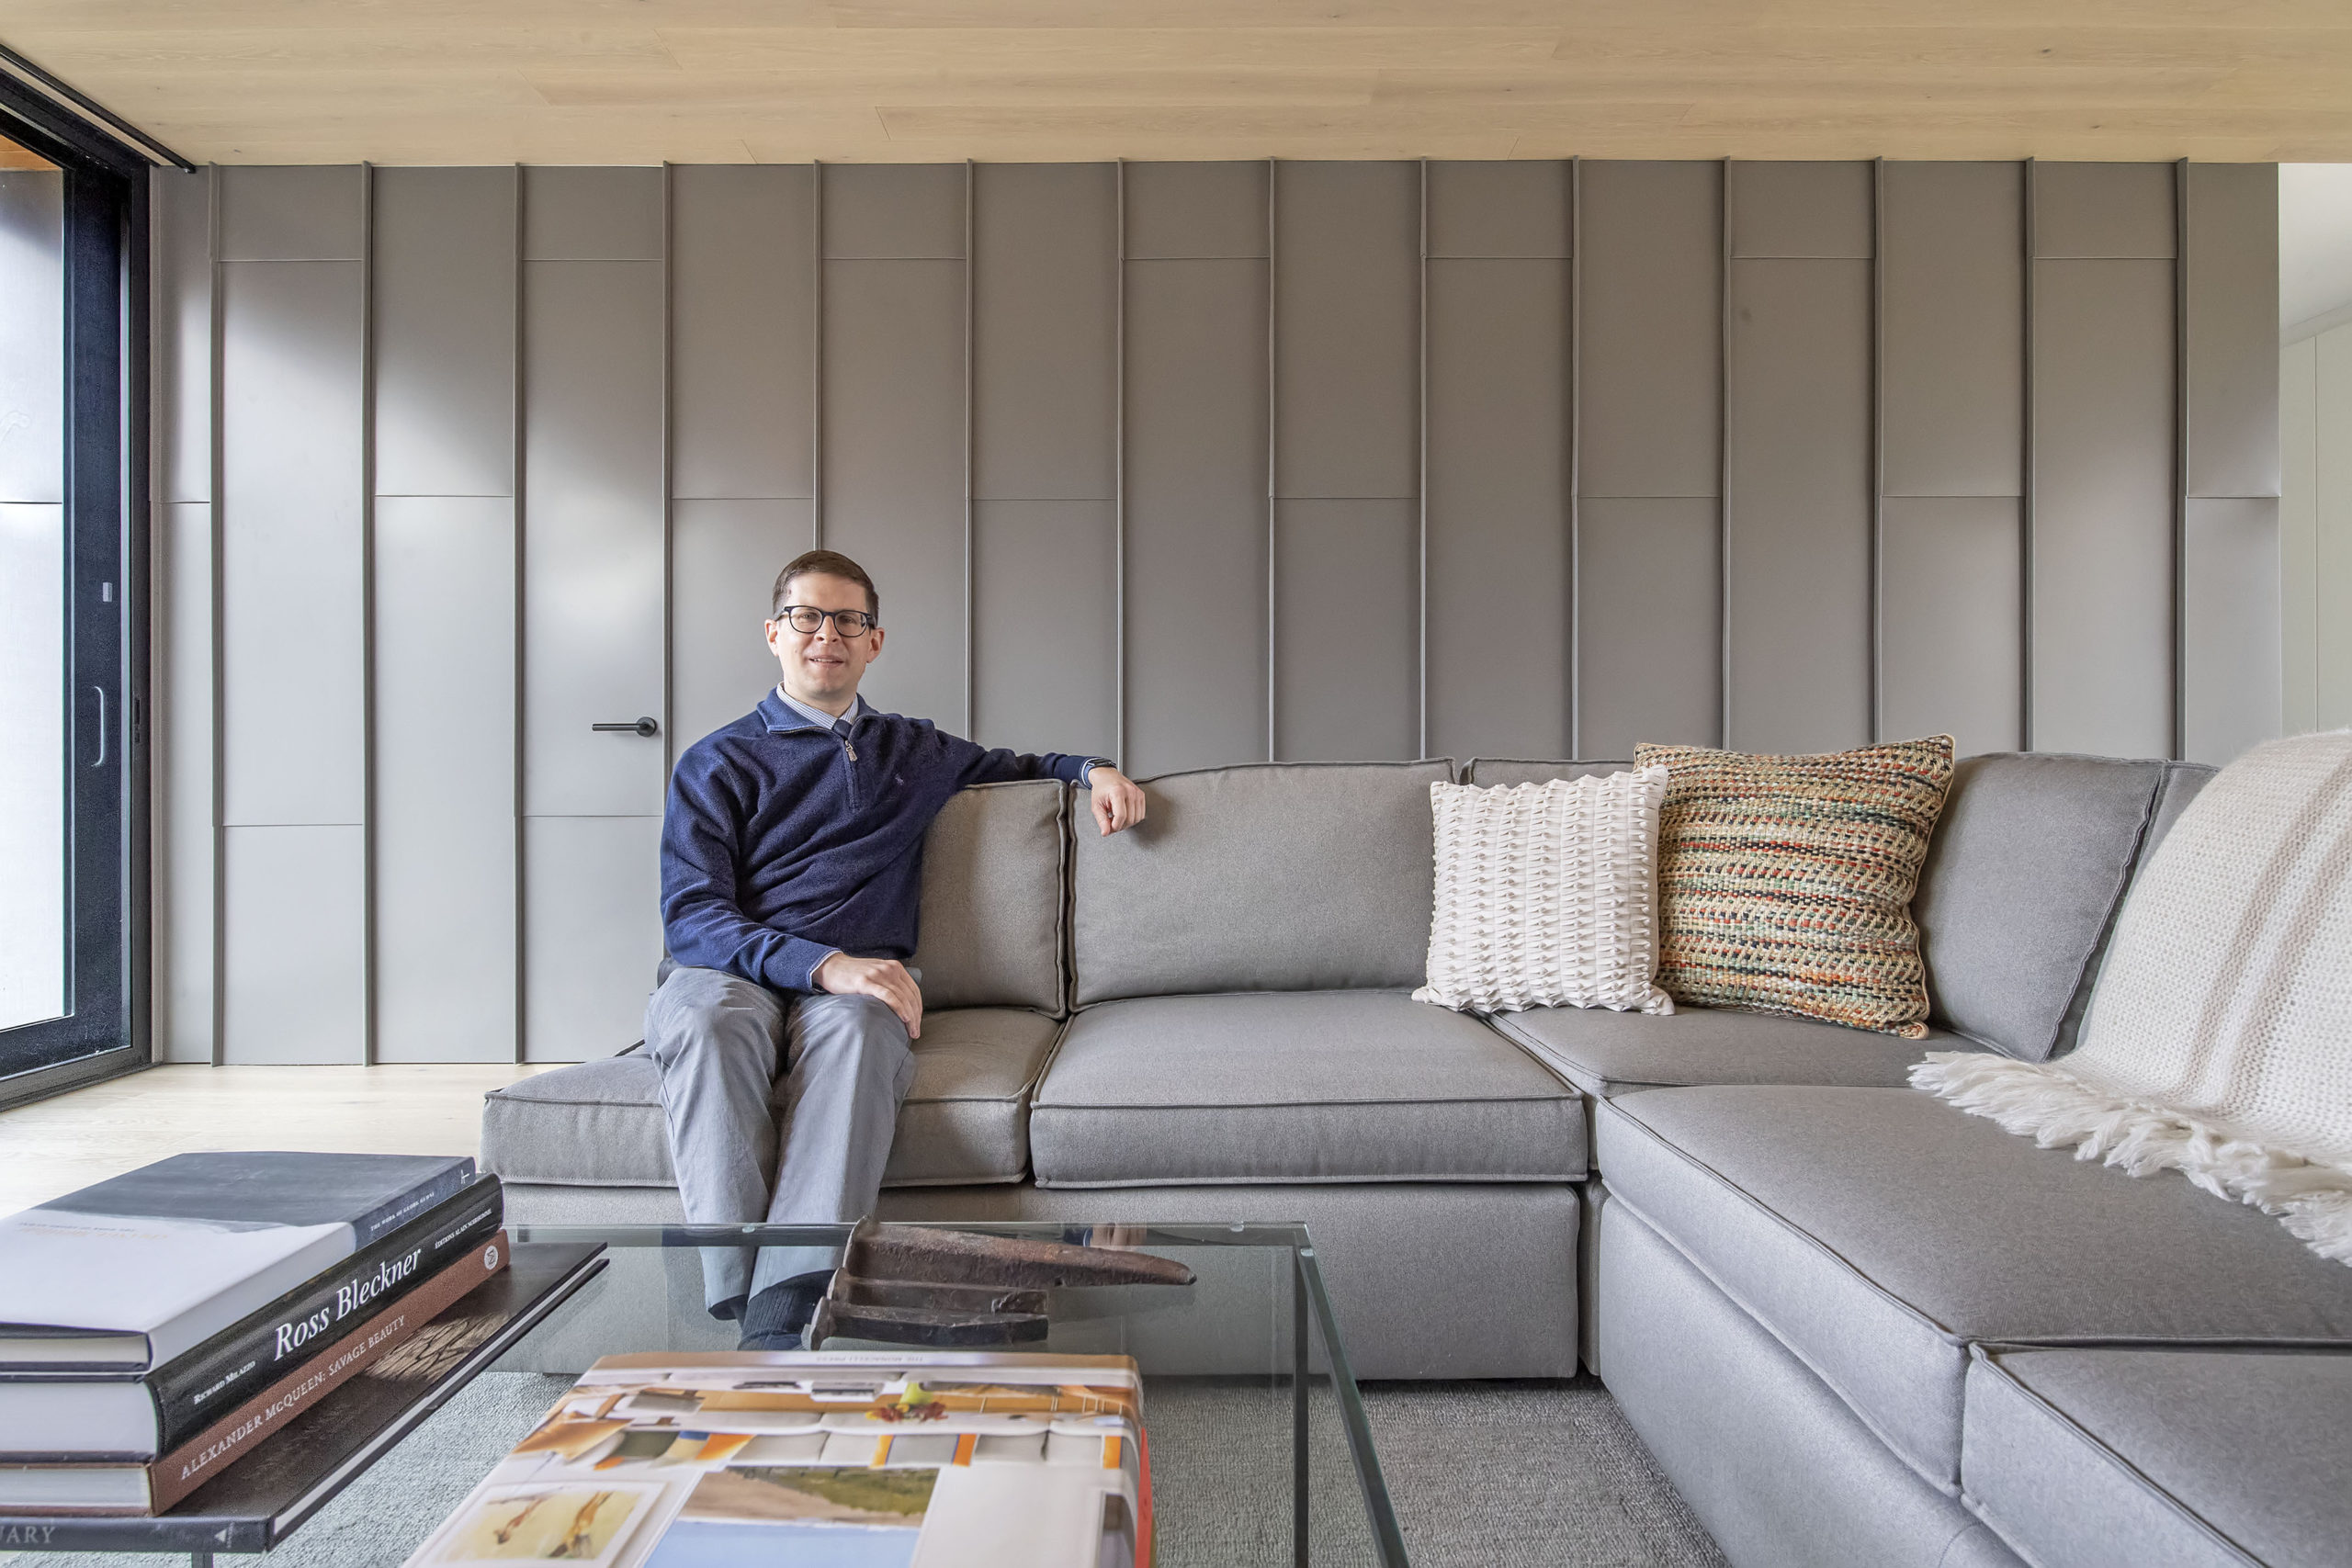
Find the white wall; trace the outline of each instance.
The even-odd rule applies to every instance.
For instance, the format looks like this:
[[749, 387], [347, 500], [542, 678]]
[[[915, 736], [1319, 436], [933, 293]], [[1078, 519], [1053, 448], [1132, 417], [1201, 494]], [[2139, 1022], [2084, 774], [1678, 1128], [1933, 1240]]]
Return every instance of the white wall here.
[[2352, 726], [2352, 323], [2286, 344], [2281, 353], [2283, 716], [2288, 733]]

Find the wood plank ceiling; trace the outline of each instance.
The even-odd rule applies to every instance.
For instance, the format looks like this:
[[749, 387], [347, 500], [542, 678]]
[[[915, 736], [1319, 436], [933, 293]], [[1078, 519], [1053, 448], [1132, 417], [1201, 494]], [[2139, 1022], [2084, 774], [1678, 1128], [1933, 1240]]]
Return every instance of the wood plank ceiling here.
[[0, 13], [0, 38], [200, 162], [429, 164], [1408, 157], [1799, 158], [2352, 159], [2352, 3], [2340, 0], [13, 0]]

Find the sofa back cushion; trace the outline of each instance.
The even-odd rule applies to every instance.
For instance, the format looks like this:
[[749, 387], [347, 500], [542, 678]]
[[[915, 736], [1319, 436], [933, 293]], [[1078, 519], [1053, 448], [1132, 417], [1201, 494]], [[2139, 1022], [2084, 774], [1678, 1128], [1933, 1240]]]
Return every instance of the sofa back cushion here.
[[2117, 911], [2139, 863], [2211, 771], [2188, 764], [2052, 754], [1994, 753], [1959, 762], [1912, 906], [1928, 972], [1932, 1022], [2018, 1059], [2041, 1061], [2072, 1048]]
[[1403, 763], [1268, 763], [1184, 773], [1147, 781], [1147, 820], [1109, 838], [1100, 835], [1081, 796], [1073, 799], [1073, 950], [1078, 1005], [1129, 997], [1241, 991], [1413, 987], [1423, 979], [1433, 899], [1433, 826], [1429, 784], [1453, 779], [1450, 761]]
[[1065, 786], [1057, 780], [1037, 780], [980, 785], [958, 792], [934, 819], [924, 843], [917, 951], [909, 963], [919, 969], [927, 1010], [996, 1006], [1028, 1008], [1058, 1015], [1064, 1010]]
[[1557, 779], [1572, 780], [1631, 771], [1635, 765], [1632, 761], [1540, 761], [1480, 758], [1472, 760], [1464, 772], [1462, 784], [1482, 787], [1508, 787], [1528, 783], [1544, 784]]

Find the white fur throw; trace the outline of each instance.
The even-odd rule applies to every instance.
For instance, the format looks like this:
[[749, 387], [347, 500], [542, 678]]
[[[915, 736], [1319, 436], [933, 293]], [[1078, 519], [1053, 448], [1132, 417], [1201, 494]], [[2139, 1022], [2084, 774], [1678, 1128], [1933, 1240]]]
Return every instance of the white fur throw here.
[[1507, 1011], [1559, 1004], [1670, 1014], [1674, 1003], [1654, 982], [1658, 959], [1656, 863], [1659, 812], [1669, 774], [1662, 766], [1601, 776], [1491, 788], [1433, 783], [1435, 898], [1425, 984], [1413, 997], [1458, 1010]]
[[2153, 856], [2124, 907], [2075, 1051], [2055, 1062], [2031, 1065], [1988, 1054], [1934, 1053], [1912, 1070], [1912, 1082], [2047, 1148], [2064, 1145], [2136, 1175], [2173, 1168], [2209, 1191], [2262, 1208], [2323, 1256], [2352, 1264], [2352, 730], [2268, 742], [2223, 769], [2191, 803]]

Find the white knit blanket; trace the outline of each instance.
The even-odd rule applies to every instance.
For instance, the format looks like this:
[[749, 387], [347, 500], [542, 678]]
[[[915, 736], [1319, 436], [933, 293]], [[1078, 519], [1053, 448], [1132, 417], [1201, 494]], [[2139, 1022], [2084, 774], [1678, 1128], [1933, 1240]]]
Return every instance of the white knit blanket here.
[[2191, 803], [2153, 856], [2121, 911], [2076, 1050], [2053, 1063], [2030, 1064], [1986, 1053], [1935, 1053], [1912, 1069], [1912, 1082], [2045, 1147], [2066, 1145], [2138, 1176], [2171, 1168], [2211, 1192], [2262, 1208], [2323, 1256], [2352, 1264], [2352, 730], [2268, 742], [2223, 769]]

